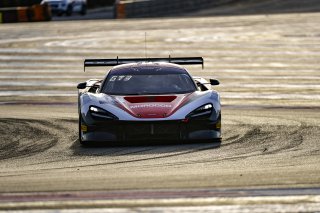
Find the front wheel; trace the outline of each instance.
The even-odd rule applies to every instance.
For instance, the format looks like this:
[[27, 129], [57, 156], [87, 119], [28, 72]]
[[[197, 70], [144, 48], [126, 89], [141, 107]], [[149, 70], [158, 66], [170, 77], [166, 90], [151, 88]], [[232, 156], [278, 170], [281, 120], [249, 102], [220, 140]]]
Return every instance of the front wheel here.
[[78, 130], [78, 139], [79, 141], [82, 146], [88, 146], [88, 142], [82, 140], [82, 128], [81, 130], [82, 121], [81, 114], [79, 114]]

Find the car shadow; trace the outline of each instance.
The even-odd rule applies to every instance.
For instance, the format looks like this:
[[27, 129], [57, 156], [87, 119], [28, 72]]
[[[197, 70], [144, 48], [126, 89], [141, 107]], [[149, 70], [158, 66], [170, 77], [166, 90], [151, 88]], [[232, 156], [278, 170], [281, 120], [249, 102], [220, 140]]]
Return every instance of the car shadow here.
[[173, 141], [141, 141], [114, 143], [106, 142], [92, 143], [85, 146], [80, 144], [79, 140], [75, 140], [71, 147], [74, 156], [114, 156], [129, 155], [152, 154], [167, 154], [181, 152], [185, 153], [198, 151], [205, 150], [216, 149], [221, 146], [221, 141], [193, 141], [189, 142]]

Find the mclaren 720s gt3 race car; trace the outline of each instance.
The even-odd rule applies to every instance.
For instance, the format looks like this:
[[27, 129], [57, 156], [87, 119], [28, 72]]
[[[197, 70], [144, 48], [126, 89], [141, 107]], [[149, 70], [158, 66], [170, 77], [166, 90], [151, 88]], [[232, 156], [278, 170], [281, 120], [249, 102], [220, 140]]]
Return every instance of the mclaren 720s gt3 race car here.
[[221, 141], [221, 110], [219, 93], [211, 89], [211, 85], [218, 85], [219, 81], [212, 78], [209, 82], [199, 77], [191, 77], [187, 70], [180, 65], [203, 64], [203, 57], [170, 58], [124, 59], [85, 59], [84, 68], [98, 66], [113, 66], [104, 79], [94, 79], [78, 84], [79, 140], [81, 144], [88, 145], [92, 142], [108, 141], [112, 142], [158, 140], [191, 141], [202, 140]]

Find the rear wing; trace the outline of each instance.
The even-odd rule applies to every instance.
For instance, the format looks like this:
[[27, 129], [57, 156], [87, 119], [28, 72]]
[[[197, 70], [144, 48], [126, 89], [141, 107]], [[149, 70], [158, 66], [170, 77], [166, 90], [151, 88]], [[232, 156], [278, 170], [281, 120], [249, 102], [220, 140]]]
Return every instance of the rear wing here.
[[177, 64], [182, 65], [194, 65], [201, 64], [203, 70], [204, 66], [204, 61], [202, 57], [177, 57], [173, 58], [169, 56], [168, 58], [125, 58], [121, 59], [117, 57], [116, 59], [85, 59], [84, 64], [84, 73], [86, 67], [90, 67], [109, 66], [113, 66], [132, 63], [147, 62], [164, 62]]

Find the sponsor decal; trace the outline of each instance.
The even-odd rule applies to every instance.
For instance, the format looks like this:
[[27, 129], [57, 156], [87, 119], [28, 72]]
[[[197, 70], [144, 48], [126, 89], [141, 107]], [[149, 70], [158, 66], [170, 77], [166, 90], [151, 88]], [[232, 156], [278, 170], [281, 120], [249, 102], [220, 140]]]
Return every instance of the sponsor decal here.
[[139, 105], [135, 105], [129, 107], [132, 109], [143, 108], [172, 108], [172, 105], [168, 104], [143, 104]]
[[215, 126], [217, 129], [221, 129], [221, 121], [218, 121]]
[[86, 132], [87, 132], [88, 129], [86, 125], [81, 125], [81, 131]]

